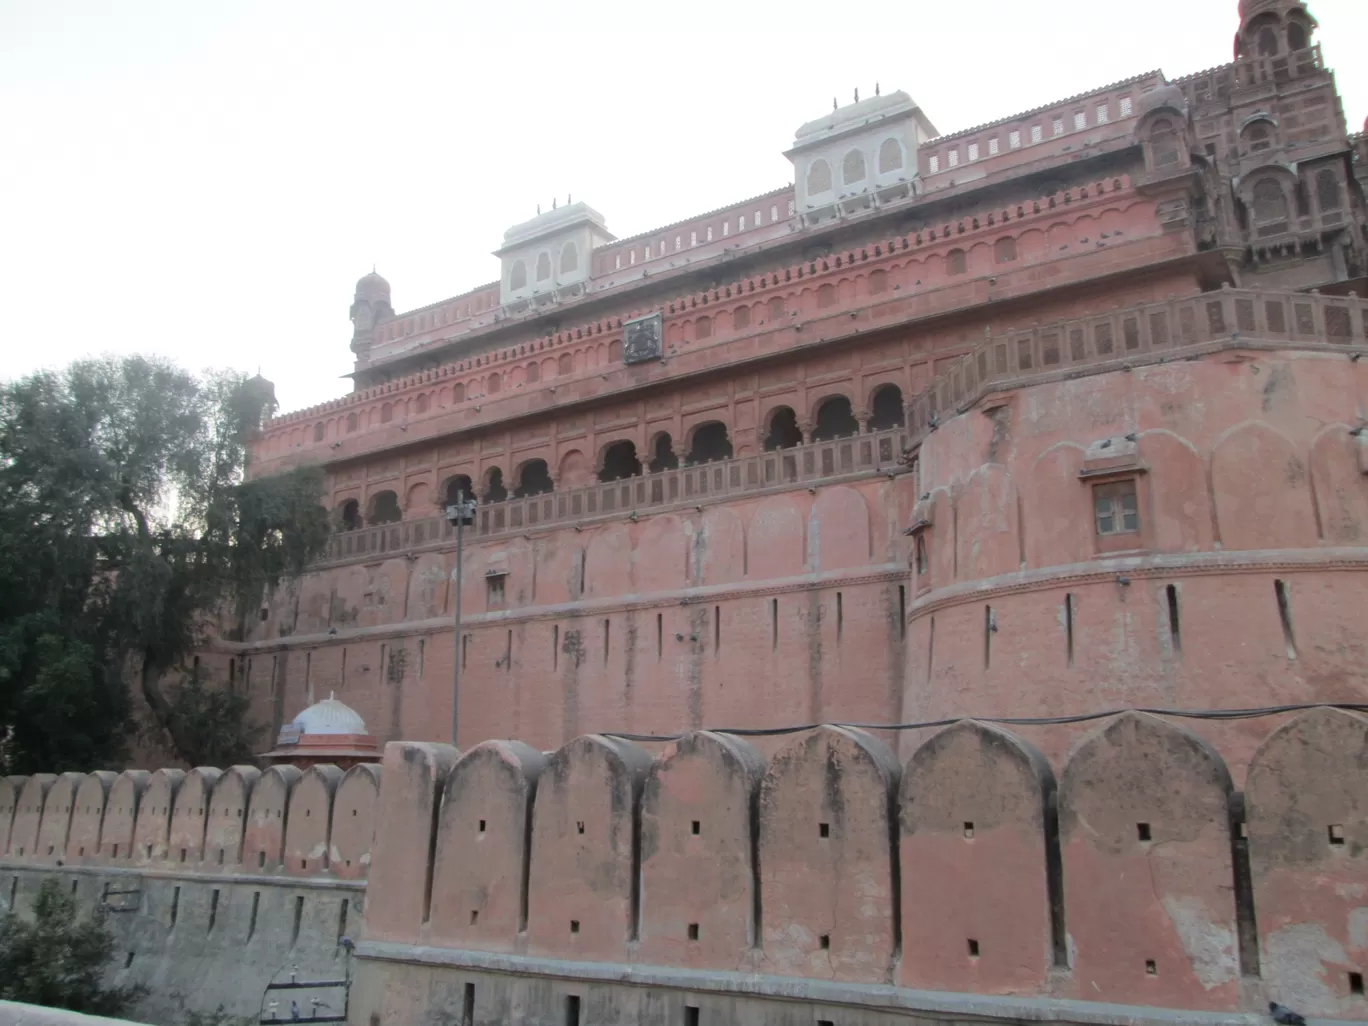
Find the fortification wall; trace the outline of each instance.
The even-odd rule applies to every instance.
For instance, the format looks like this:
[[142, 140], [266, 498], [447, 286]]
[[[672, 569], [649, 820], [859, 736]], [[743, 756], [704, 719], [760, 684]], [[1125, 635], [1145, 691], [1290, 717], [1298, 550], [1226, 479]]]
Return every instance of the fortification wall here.
[[[1361, 431], [1368, 372], [1351, 352], [1238, 349], [1084, 376], [1023, 383], [944, 420], [922, 443], [918, 454], [921, 499], [916, 510], [904, 722], [974, 713], [997, 716], [1052, 717], [1128, 706], [1197, 709], [1254, 707], [1291, 702], [1368, 702], [1368, 678], [1358, 603], [1368, 567], [1368, 452]], [[1213, 732], [1239, 780], [1262, 734], [1261, 724], [1234, 723]], [[1108, 526], [1131, 528], [1104, 535], [1095, 502], [1114, 488], [1130, 489], [1134, 524], [1123, 525], [1119, 507]], [[1063, 758], [1071, 735], [1067, 729], [1040, 727], [1022, 730], [1052, 758]]]
[[110, 983], [146, 985], [148, 992], [131, 1014], [142, 1022], [181, 1024], [187, 1011], [212, 1012], [221, 1004], [230, 1015], [257, 1017], [275, 1000], [278, 1018], [289, 1021], [293, 1000], [307, 1019], [319, 1000], [318, 1016], [342, 1014], [346, 990], [337, 986], [302, 987], [265, 994], [270, 982], [327, 983], [350, 976], [350, 942], [365, 932], [365, 882], [369, 871], [380, 776], [377, 766], [358, 766], [346, 773], [327, 765], [302, 775], [292, 769], [212, 768], [0, 778], [0, 838], [9, 838], [0, 856], [0, 914], [28, 914], [44, 880], [54, 878], [76, 899], [80, 915], [104, 904], [116, 943]]
[[[521, 1010], [506, 1021], [562, 1022], [560, 1000], [603, 983], [602, 1000], [626, 1001], [615, 985], [667, 968], [676, 987], [707, 977], [707, 990], [782, 988], [780, 976], [858, 987], [922, 989], [1212, 1011], [1258, 1010], [1267, 998], [1292, 999], [1308, 1014], [1352, 1018], [1368, 1012], [1361, 989], [1368, 857], [1354, 837], [1368, 717], [1323, 708], [1292, 719], [1266, 736], [1252, 764], [1249, 793], [1241, 796], [1219, 751], [1197, 730], [1134, 712], [1079, 730], [1068, 758], [1055, 766], [1035, 747], [1008, 731], [964, 720], [936, 734], [900, 766], [887, 743], [851, 728], [827, 727], [789, 737], [768, 761], [743, 740], [696, 732], [668, 746], [655, 760], [629, 742], [589, 735], [546, 757], [508, 742], [487, 742], [462, 756], [449, 746], [394, 743], [386, 749], [378, 857], [406, 859], [371, 876], [372, 916], [360, 956], [375, 961], [357, 992], [358, 1021], [415, 1022], [437, 1001], [456, 1016], [472, 985], [475, 1021], [496, 1021], [510, 1003]], [[423, 980], [421, 987], [393, 986], [393, 979]]]
[[[410, 1022], [448, 1014], [470, 1021], [563, 1022], [569, 998], [579, 998], [587, 1021], [617, 1021], [615, 1009], [637, 1008], [644, 1022], [671, 1022], [681, 1008], [734, 1004], [743, 1022], [783, 1022], [790, 1001], [842, 1008], [857, 1021], [880, 1022], [983, 995], [980, 1017], [1083, 1013], [1083, 1021], [1115, 1021], [1119, 1004], [1222, 1013], [1259, 1010], [1271, 998], [1323, 1017], [1363, 1018], [1368, 859], [1361, 795], [1368, 793], [1368, 715], [1324, 707], [1266, 718], [1241, 792], [1206, 720], [1185, 725], [1134, 711], [1075, 728], [1067, 758], [1054, 762], [1015, 732], [965, 719], [938, 731], [900, 763], [889, 743], [855, 728], [827, 726], [782, 737], [769, 758], [744, 738], [694, 731], [653, 755], [625, 739], [585, 735], [547, 756], [520, 742], [488, 741], [462, 754], [449, 745], [391, 742], [380, 767], [253, 775], [242, 770], [0, 779], [11, 841], [0, 869], [0, 902], [23, 909], [44, 877], [57, 876], [85, 903], [107, 903], [124, 962], [112, 975], [154, 987], [142, 1014], [169, 1022], [185, 1007], [252, 1014], [271, 975], [297, 964], [301, 980], [323, 981], [349, 971], [344, 935], [359, 941], [351, 1022]], [[103, 821], [127, 837], [127, 795], [137, 798], [135, 836], [167, 838], [116, 857], [100, 854]], [[48, 839], [63, 827], [86, 855], [32, 854], [31, 838]], [[238, 845], [269, 863], [228, 863]]]

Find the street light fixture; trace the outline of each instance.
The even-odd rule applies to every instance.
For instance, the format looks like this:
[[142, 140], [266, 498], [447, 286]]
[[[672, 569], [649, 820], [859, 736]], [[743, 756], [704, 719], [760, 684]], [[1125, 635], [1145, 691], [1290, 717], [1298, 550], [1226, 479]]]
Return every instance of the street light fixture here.
[[448, 522], [455, 527], [457, 540], [456, 557], [456, 566], [453, 572], [455, 596], [454, 607], [453, 703], [451, 726], [451, 742], [454, 747], [457, 742], [458, 710], [462, 646], [462, 628], [461, 607], [463, 572], [463, 527], [473, 523], [477, 503], [474, 497], [467, 498], [463, 488], [457, 492], [454, 502], [446, 506], [445, 515]]

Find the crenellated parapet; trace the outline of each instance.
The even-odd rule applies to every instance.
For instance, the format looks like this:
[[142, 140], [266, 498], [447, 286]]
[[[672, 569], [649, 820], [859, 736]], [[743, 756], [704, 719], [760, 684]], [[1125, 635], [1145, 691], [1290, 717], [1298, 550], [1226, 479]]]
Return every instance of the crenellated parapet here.
[[[560, 965], [592, 978], [594, 965], [647, 973], [654, 966], [706, 971], [712, 980], [786, 978], [1227, 1012], [1259, 1010], [1268, 996], [1292, 996], [1307, 1014], [1353, 1018], [1363, 1007], [1353, 976], [1364, 955], [1354, 930], [1368, 876], [1368, 855], [1356, 841], [1358, 756], [1368, 741], [1368, 720], [1356, 713], [1319, 708], [1284, 720], [1266, 739], [1248, 771], [1249, 795], [1242, 801], [1224, 760], [1198, 723], [1192, 728], [1134, 711], [1077, 727], [1073, 749], [1056, 765], [1010, 730], [966, 719], [933, 733], [901, 765], [885, 742], [852, 727], [824, 726], [784, 739], [767, 761], [741, 737], [686, 734], [654, 758], [632, 742], [590, 735], [544, 757], [513, 742], [488, 742], [461, 756], [447, 747], [391, 743], [385, 761], [410, 771], [386, 776], [380, 799], [397, 841], [382, 857], [403, 860], [371, 878], [372, 933], [359, 949], [363, 959], [476, 969], [484, 952], [536, 974]], [[402, 1017], [408, 999], [391, 991], [378, 1005]]]
[[254, 767], [137, 770], [0, 778], [0, 860], [37, 867], [78, 866], [152, 872], [283, 874], [319, 878], [364, 879], [370, 866], [380, 769], [366, 763], [346, 772], [325, 764], [302, 774], [291, 766], [274, 767], [263, 773]]

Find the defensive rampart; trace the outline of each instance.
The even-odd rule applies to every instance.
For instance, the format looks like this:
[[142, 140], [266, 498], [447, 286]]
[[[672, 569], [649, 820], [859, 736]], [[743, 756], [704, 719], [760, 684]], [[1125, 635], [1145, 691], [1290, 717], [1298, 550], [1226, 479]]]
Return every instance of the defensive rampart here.
[[1368, 947], [1368, 715], [1324, 706], [1280, 719], [1244, 769], [1245, 792], [1200, 730], [1134, 711], [1083, 727], [1058, 768], [1023, 738], [997, 726], [962, 719], [933, 734], [901, 765], [887, 742], [854, 727], [824, 726], [787, 737], [768, 760], [745, 738], [703, 731], [686, 734], [654, 754], [625, 739], [587, 735], [548, 755], [515, 741], [488, 741], [462, 754], [443, 744], [391, 742], [381, 767], [284, 769], [38, 776], [0, 781], [0, 825], [9, 833], [0, 900], [23, 909], [44, 876], [59, 875], [85, 903], [107, 903], [125, 955], [116, 977], [153, 986], [144, 1016], [170, 1022], [181, 1005], [254, 1014], [271, 977], [294, 970], [301, 982], [347, 977], [349, 938], [357, 940], [352, 1023], [702, 1021], [788, 1022], [794, 1000], [874, 1023], [978, 994], [978, 1015], [1114, 1021], [1122, 1004], [1221, 1014], [1256, 1011], [1273, 998], [1320, 1017], [1362, 1018]]
[[[287, 766], [260, 772], [252, 767], [174, 769], [0, 778], [0, 910], [28, 913], [44, 880], [56, 876], [84, 913], [103, 904], [117, 942], [110, 982], [144, 985], [148, 991], [133, 1015], [152, 1023], [183, 1023], [187, 1011], [212, 1012], [219, 1006], [236, 1016], [274, 1015], [289, 1021], [295, 1004], [302, 1016], [340, 1021], [344, 1006], [352, 940], [364, 930], [365, 879], [370, 866], [379, 768], [362, 764], [345, 774], [328, 765], [303, 773]], [[270, 982], [300, 985], [266, 993]]]

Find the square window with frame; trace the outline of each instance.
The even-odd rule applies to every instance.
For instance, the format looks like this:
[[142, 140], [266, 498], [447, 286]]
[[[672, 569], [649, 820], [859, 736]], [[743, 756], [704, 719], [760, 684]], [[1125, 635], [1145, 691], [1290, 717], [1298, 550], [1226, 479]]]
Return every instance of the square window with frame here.
[[1093, 486], [1093, 503], [1096, 535], [1104, 537], [1138, 533], [1140, 529], [1136, 481], [1133, 477]]

